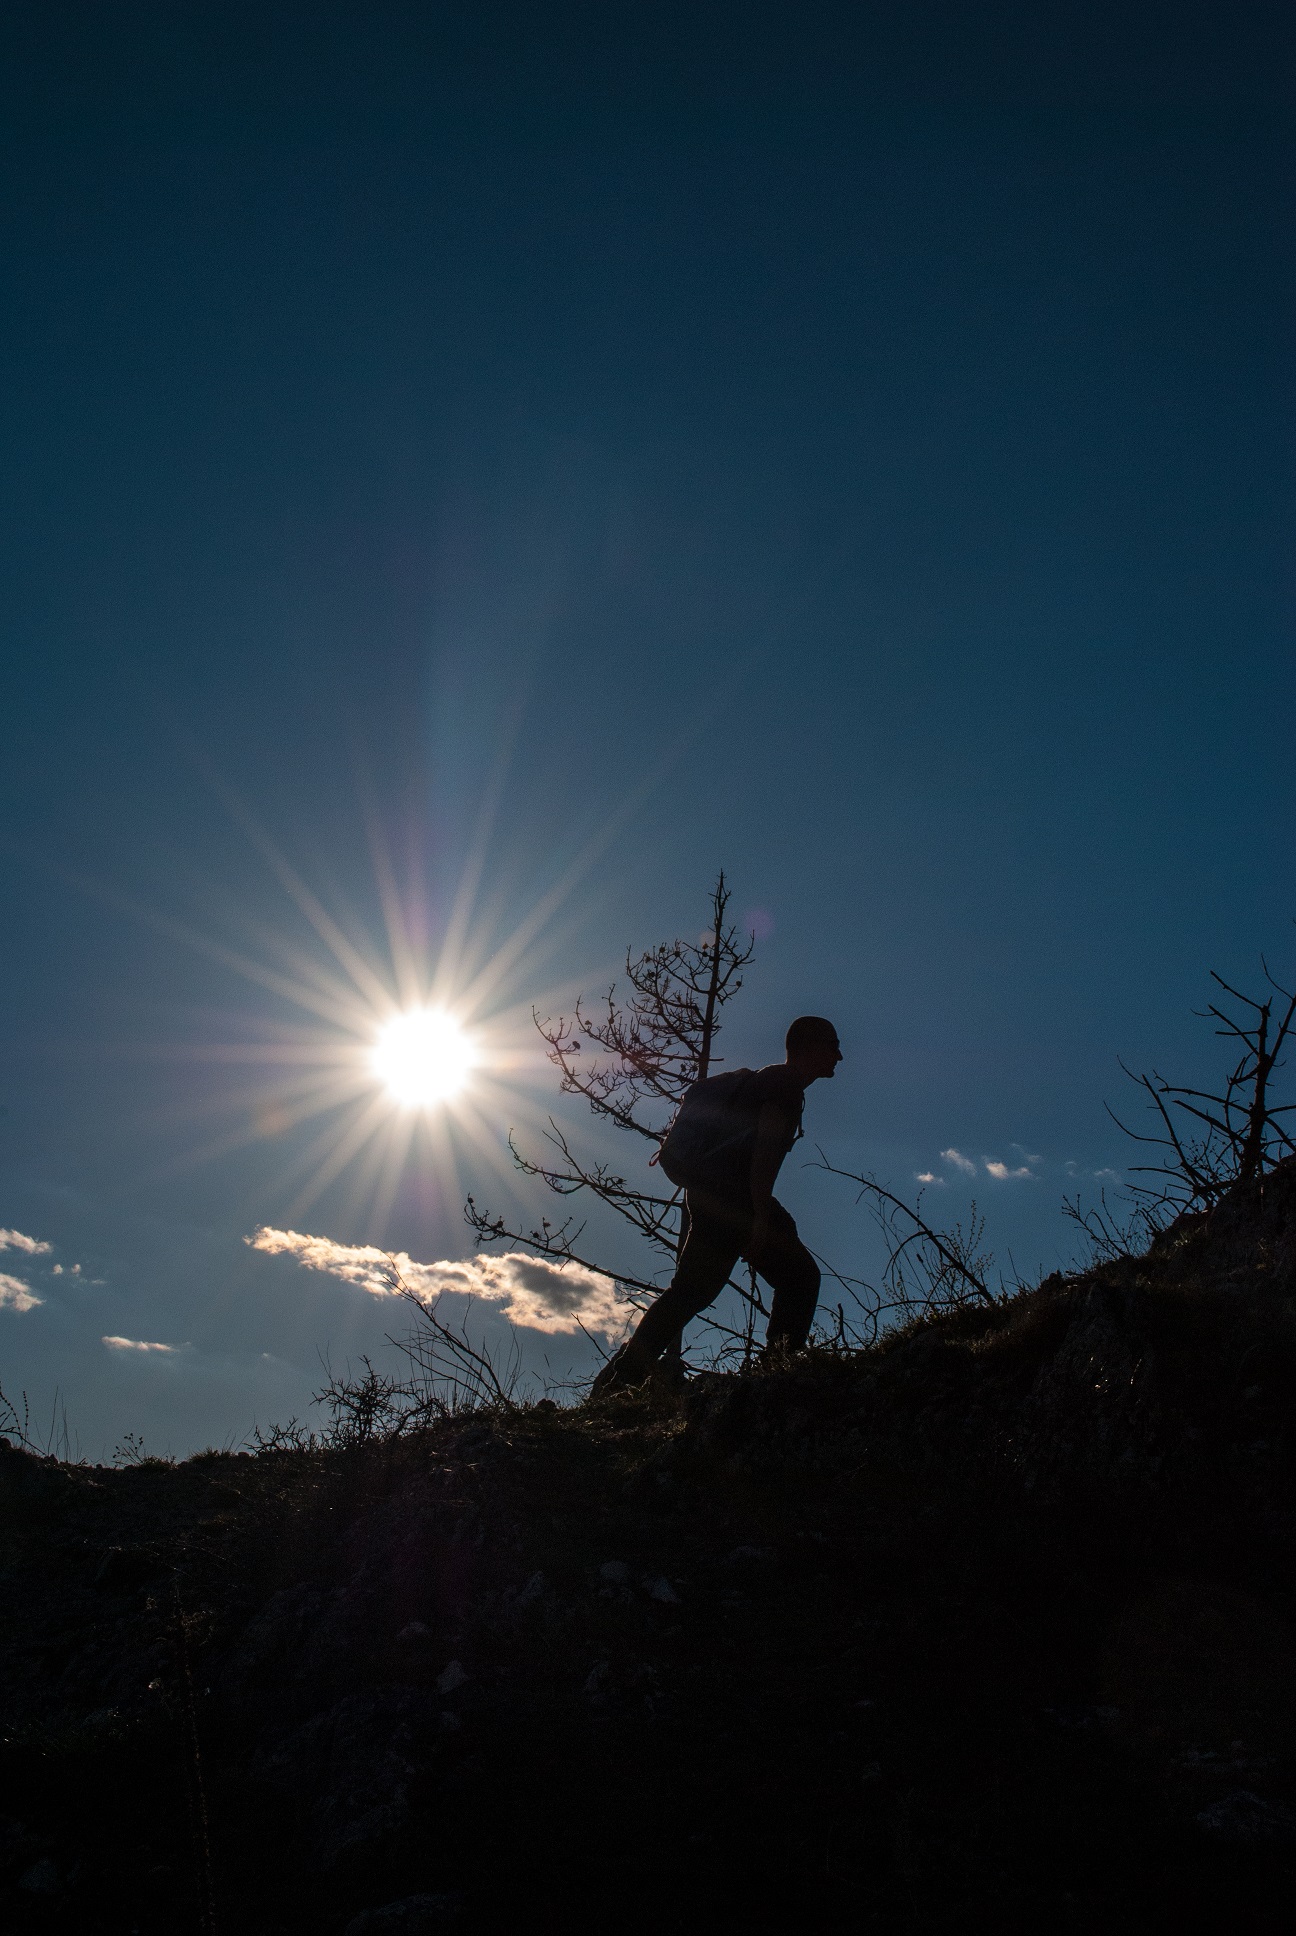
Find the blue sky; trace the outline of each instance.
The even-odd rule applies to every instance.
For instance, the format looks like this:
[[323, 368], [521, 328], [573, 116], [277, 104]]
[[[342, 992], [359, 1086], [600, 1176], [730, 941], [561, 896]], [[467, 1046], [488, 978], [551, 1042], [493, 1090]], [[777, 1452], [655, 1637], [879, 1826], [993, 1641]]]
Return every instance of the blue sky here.
[[[1212, 965], [1236, 977], [1293, 963], [1290, 20], [1280, 7], [269, 7], [64, 9], [5, 26], [4, 691], [0, 1224], [52, 1249], [4, 1251], [0, 1269], [42, 1300], [0, 1308], [0, 1381], [48, 1415], [57, 1389], [90, 1457], [131, 1431], [179, 1452], [302, 1410], [320, 1367], [381, 1346], [391, 1313], [364, 1289], [247, 1248], [261, 1223], [453, 1261], [468, 1253], [461, 1191], [509, 1203], [494, 1164], [511, 1121], [535, 1121], [550, 1093], [534, 1055], [482, 1098], [477, 1142], [426, 1138], [393, 1189], [358, 1156], [303, 1205], [311, 1142], [349, 1118], [284, 1125], [284, 1057], [319, 1027], [264, 971], [310, 979], [337, 967], [294, 891], [378, 960], [385, 946], [375, 851], [389, 855], [431, 974], [469, 868], [472, 946], [485, 964], [524, 929], [480, 1026], [517, 1051], [527, 1009], [603, 983], [625, 949], [698, 928], [719, 866], [763, 935], [725, 1046], [734, 1062], [773, 1060], [791, 1014], [834, 1015], [848, 1061], [810, 1100], [807, 1125], [835, 1157], [906, 1186], [922, 1171], [952, 1216], [976, 1193], [997, 1252], [1028, 1273], [1069, 1255], [1061, 1197], [1127, 1157], [1102, 1105], [1122, 1090], [1116, 1057], [1199, 1073], [1213, 1049], [1192, 1015]], [[792, 1163], [782, 1191], [818, 1248], [849, 1264], [870, 1241], [847, 1193]], [[535, 1332], [527, 1349], [564, 1373], [586, 1347]]]

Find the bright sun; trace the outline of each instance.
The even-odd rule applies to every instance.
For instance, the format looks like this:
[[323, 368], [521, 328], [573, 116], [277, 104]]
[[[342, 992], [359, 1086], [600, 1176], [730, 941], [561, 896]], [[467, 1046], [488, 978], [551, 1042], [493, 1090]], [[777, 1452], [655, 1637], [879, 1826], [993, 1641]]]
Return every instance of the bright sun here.
[[398, 1015], [380, 1031], [372, 1056], [372, 1066], [394, 1099], [412, 1108], [429, 1105], [451, 1098], [462, 1089], [476, 1060], [471, 1042], [454, 1018], [440, 1009], [416, 1009]]

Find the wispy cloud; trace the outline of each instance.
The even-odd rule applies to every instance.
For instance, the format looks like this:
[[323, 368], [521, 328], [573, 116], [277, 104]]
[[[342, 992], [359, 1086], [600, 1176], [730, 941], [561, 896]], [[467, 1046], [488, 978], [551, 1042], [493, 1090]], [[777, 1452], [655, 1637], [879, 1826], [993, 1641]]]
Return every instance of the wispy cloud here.
[[[1036, 1172], [1032, 1166], [1040, 1162], [1040, 1157], [1027, 1151], [1022, 1145], [1013, 1143], [1011, 1147], [1022, 1161], [1014, 1165], [999, 1159], [983, 1158], [980, 1164], [955, 1147], [946, 1148], [941, 1153], [942, 1161], [968, 1178], [975, 1177], [981, 1170], [995, 1181], [1024, 1180], [1035, 1176]], [[917, 1173], [917, 1181], [926, 1184], [939, 1184], [947, 1181], [930, 1172]]]
[[49, 1242], [39, 1240], [12, 1229], [0, 1229], [0, 1251], [11, 1249], [31, 1255], [42, 1255], [50, 1253], [53, 1247]]
[[158, 1341], [136, 1340], [121, 1336], [105, 1335], [100, 1341], [111, 1350], [170, 1355], [190, 1348], [186, 1345], [175, 1345]]
[[24, 1312], [40, 1305], [44, 1301], [34, 1293], [26, 1283], [8, 1274], [0, 1273], [0, 1308]]
[[379, 1297], [394, 1295], [390, 1272], [393, 1263], [405, 1284], [421, 1296], [433, 1297], [446, 1293], [478, 1297], [499, 1306], [517, 1326], [549, 1333], [575, 1333], [583, 1329], [611, 1335], [623, 1328], [627, 1309], [616, 1297], [612, 1280], [579, 1265], [555, 1263], [518, 1253], [421, 1263], [403, 1252], [388, 1253], [374, 1246], [343, 1245], [329, 1238], [263, 1226], [244, 1241], [265, 1253], [292, 1256], [304, 1267], [333, 1275]]
[[915, 1173], [916, 1180], [922, 1185], [935, 1185], [943, 1188], [946, 1180], [930, 1171], [923, 1172]]

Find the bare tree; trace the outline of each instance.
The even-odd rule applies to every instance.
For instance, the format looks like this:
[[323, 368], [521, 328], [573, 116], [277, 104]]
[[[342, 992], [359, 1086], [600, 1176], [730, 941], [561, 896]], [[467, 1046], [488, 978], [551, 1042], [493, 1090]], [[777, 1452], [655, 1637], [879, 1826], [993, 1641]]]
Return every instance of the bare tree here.
[[[626, 959], [626, 993], [614, 983], [595, 1005], [578, 998], [571, 1018], [534, 1018], [564, 1093], [584, 1099], [595, 1119], [651, 1147], [650, 1167], [686, 1089], [713, 1069], [723, 1010], [738, 993], [755, 944], [727, 920], [731, 892], [722, 872], [713, 888], [707, 934], [699, 942], [677, 939]], [[674, 1265], [688, 1231], [682, 1191], [633, 1181], [612, 1164], [580, 1157], [567, 1130], [551, 1118], [545, 1136], [553, 1156], [527, 1155], [510, 1135], [510, 1149], [519, 1170], [561, 1199], [580, 1199], [580, 1210], [554, 1220], [542, 1217], [533, 1227], [516, 1227], [468, 1198], [464, 1214], [480, 1245], [504, 1243], [553, 1260], [579, 1264], [614, 1280], [631, 1306], [641, 1308], [660, 1288], [658, 1277]], [[585, 1204], [600, 1203], [627, 1222], [648, 1248], [643, 1271], [632, 1275], [587, 1255]]]
[[1296, 1101], [1274, 1101], [1274, 1077], [1283, 1064], [1282, 1052], [1296, 1017], [1296, 994], [1278, 982], [1261, 961], [1271, 992], [1262, 1001], [1240, 992], [1211, 971], [1222, 997], [1199, 1014], [1216, 1022], [1215, 1034], [1233, 1045], [1237, 1058], [1217, 1093], [1168, 1082], [1156, 1071], [1136, 1073], [1120, 1065], [1147, 1096], [1158, 1125], [1152, 1134], [1141, 1134], [1108, 1110], [1125, 1135], [1160, 1152], [1160, 1161], [1134, 1166], [1132, 1175], [1151, 1180], [1133, 1183], [1130, 1190], [1149, 1235], [1179, 1213], [1211, 1209], [1233, 1188], [1255, 1181], [1296, 1148], [1284, 1119], [1296, 1111]]

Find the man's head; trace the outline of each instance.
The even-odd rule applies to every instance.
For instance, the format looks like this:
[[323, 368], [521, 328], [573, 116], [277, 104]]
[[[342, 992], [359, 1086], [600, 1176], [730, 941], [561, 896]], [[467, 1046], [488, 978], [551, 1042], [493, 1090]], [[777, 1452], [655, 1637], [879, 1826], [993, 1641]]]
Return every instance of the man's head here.
[[807, 1083], [822, 1077], [832, 1078], [836, 1066], [842, 1058], [837, 1032], [831, 1022], [820, 1016], [800, 1016], [790, 1025], [786, 1037], [786, 1060]]

